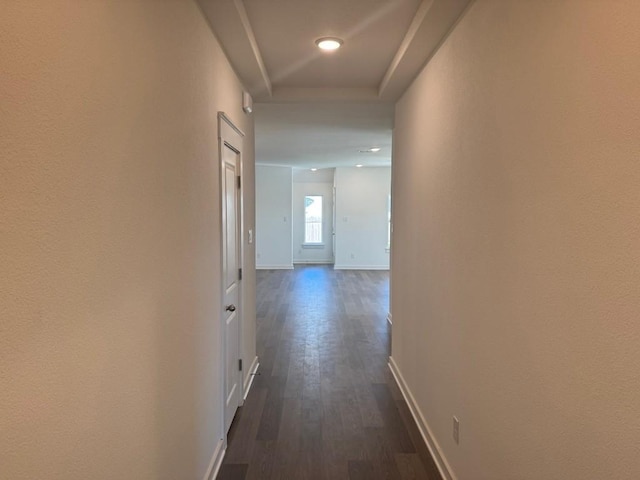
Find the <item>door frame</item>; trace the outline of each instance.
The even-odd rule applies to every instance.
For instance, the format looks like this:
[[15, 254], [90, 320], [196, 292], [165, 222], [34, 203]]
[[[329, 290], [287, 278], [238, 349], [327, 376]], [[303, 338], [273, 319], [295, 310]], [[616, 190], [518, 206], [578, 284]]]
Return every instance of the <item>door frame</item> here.
[[[224, 433], [223, 440], [226, 448], [227, 436], [225, 416], [227, 373], [227, 347], [225, 343], [225, 333], [226, 325], [224, 300], [224, 291], [225, 287], [223, 266], [224, 242], [222, 224], [224, 216], [224, 202], [222, 197], [225, 193], [223, 188], [224, 174], [223, 150], [226, 146], [239, 153], [239, 162], [237, 175], [240, 179], [240, 185], [236, 190], [236, 200], [238, 209], [237, 222], [237, 248], [239, 260], [239, 268], [244, 272], [245, 267], [244, 262], [245, 251], [244, 242], [243, 170], [244, 159], [243, 154], [243, 142], [245, 135], [229, 118], [224, 112], [218, 111], [218, 154], [219, 192], [220, 256], [221, 260], [218, 275], [220, 283], [220, 306], [219, 310], [220, 340], [220, 354], [222, 373], [221, 419], [222, 428]], [[237, 307], [238, 335], [238, 350], [240, 359], [243, 363], [243, 368], [239, 374], [239, 407], [244, 404], [244, 371], [246, 367], [243, 356], [244, 332], [244, 317], [243, 313], [244, 295], [243, 281], [241, 277], [238, 281], [238, 303]]]

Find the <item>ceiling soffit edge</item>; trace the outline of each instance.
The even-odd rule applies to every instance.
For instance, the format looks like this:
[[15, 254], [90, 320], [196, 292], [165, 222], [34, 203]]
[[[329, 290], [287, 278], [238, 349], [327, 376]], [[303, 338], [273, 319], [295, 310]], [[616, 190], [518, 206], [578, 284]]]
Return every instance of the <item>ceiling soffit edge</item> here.
[[245, 6], [242, 0], [234, 0], [234, 4], [238, 13], [243, 28], [248, 41], [251, 46], [251, 49], [256, 63], [261, 74], [262, 80], [265, 84], [260, 86], [265, 89], [270, 97], [272, 94], [272, 84], [267, 71], [252, 27], [247, 14]]
[[397, 72], [397, 68], [414, 39], [417, 32], [422, 25], [430, 9], [434, 2], [434, 0], [423, 0], [415, 14], [402, 42], [401, 43], [378, 88], [378, 96], [382, 96], [391, 79]]

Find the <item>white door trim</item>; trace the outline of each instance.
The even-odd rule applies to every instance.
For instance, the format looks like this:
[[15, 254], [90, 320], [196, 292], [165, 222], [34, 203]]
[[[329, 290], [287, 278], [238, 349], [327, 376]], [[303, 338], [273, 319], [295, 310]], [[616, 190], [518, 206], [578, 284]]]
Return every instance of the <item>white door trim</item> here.
[[[221, 197], [224, 193], [224, 168], [223, 151], [226, 146], [239, 153], [239, 161], [237, 173], [241, 180], [240, 188], [237, 189], [238, 225], [238, 236], [237, 240], [238, 256], [238, 266], [244, 271], [244, 220], [242, 187], [243, 169], [243, 143], [244, 133], [234, 125], [224, 112], [218, 112], [218, 136], [219, 144], [218, 159], [220, 198], [220, 206], [219, 219], [221, 227], [221, 236], [224, 231], [222, 227], [224, 203]], [[220, 355], [222, 371], [222, 381], [221, 414], [223, 429], [223, 439], [225, 447], [227, 434], [225, 413], [227, 374], [227, 354], [225, 340], [226, 329], [225, 308], [225, 287], [223, 262], [221, 262], [219, 275], [220, 283], [220, 325], [221, 329], [220, 340]], [[237, 315], [239, 328], [238, 339], [238, 353], [242, 360], [243, 332], [243, 283], [241, 278], [238, 282], [238, 296]], [[244, 401], [244, 372], [240, 372], [239, 390], [240, 406]], [[220, 249], [221, 260], [223, 260], [225, 239], [221, 238]]]

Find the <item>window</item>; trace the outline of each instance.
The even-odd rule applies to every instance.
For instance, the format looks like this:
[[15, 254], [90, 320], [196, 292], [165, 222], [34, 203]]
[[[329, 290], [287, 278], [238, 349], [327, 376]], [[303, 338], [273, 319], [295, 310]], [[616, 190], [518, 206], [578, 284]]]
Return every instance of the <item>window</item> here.
[[322, 210], [323, 196], [305, 196], [305, 231], [304, 240], [305, 244], [317, 244], [322, 243], [322, 217], [323, 213]]
[[387, 249], [391, 248], [390, 247], [391, 239], [391, 196], [389, 193], [387, 201]]

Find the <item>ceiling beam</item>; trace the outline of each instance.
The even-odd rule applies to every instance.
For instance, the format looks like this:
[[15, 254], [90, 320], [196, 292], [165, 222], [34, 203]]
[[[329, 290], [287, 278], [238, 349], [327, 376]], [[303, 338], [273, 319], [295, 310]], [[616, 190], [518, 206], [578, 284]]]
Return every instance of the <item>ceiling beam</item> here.
[[381, 98], [391, 79], [397, 70], [397, 68], [405, 55], [415, 36], [422, 24], [435, 0], [423, 0], [417, 10], [404, 38], [399, 47], [382, 80], [378, 89], [378, 96]]
[[238, 13], [242, 25], [252, 50], [256, 62], [258, 66], [267, 91], [268, 91], [269, 96], [272, 96], [272, 84], [267, 71], [255, 37], [254, 32], [249, 20], [244, 4], [242, 0], [234, 0], [234, 4]]
[[305, 103], [328, 102], [345, 103], [343, 102], [356, 103], [383, 103], [377, 94], [377, 89], [374, 87], [345, 87], [341, 88], [331, 87], [280, 87], [276, 86], [270, 99], [266, 100], [261, 100], [261, 102], [294, 103]]

